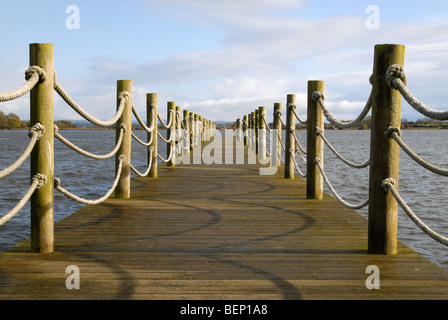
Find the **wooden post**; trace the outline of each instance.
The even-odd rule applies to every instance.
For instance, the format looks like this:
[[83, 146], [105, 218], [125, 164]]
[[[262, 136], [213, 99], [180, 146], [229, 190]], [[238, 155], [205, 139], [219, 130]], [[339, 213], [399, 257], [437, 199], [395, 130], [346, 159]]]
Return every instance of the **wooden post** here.
[[115, 157], [116, 167], [116, 174], [118, 167], [119, 159], [120, 155], [124, 155], [126, 158], [123, 163], [121, 175], [117, 186], [115, 190], [115, 194], [116, 198], [130, 198], [131, 157], [131, 143], [132, 135], [131, 137], [132, 127], [132, 80], [117, 80], [117, 110], [120, 104], [120, 99], [119, 94], [124, 91], [129, 93], [130, 96], [125, 105], [122, 115], [116, 124], [116, 140], [117, 142], [120, 132], [121, 124], [125, 124], [126, 128], [121, 145]]
[[255, 122], [254, 126], [255, 134], [255, 152], [257, 155], [258, 157], [259, 151], [259, 140], [258, 142], [259, 136], [259, 119], [260, 121], [259, 115], [259, 111], [260, 110], [256, 109], [254, 115], [255, 113]]
[[167, 166], [172, 167], [176, 166], [175, 165], [175, 158], [176, 154], [175, 145], [176, 115], [176, 103], [174, 102], [168, 102], [167, 105], [167, 122], [170, 122], [171, 117], [172, 118], [171, 125], [168, 129], [167, 132], [167, 138], [168, 140], [171, 136], [173, 139], [167, 143], [167, 157], [169, 157], [172, 153], [171, 159], [167, 162]]
[[192, 152], [194, 148], [195, 130], [195, 120], [194, 122], [195, 117], [195, 113], [191, 112], [190, 113], [189, 125], [190, 127], [190, 152]]
[[399, 165], [399, 146], [393, 141], [384, 135], [389, 126], [400, 128], [401, 124], [401, 116], [402, 96], [398, 91], [390, 88], [386, 81], [386, 72], [391, 64], [404, 65], [405, 47], [400, 45], [375, 45], [373, 76], [372, 111], [371, 152], [369, 195], [370, 202], [369, 207], [368, 234], [368, 252], [374, 254], [395, 254], [397, 250], [397, 203], [393, 196], [382, 187], [383, 180], [392, 177], [395, 181], [395, 187], [398, 191]]
[[184, 130], [182, 130], [182, 140], [185, 140], [187, 148], [185, 151], [186, 154], [190, 154], [190, 147], [191, 149], [190, 140], [190, 114], [188, 110], [183, 110], [183, 116], [184, 126]]
[[316, 126], [324, 133], [324, 117], [322, 109], [318, 102], [313, 101], [313, 93], [317, 91], [325, 95], [325, 81], [308, 81], [308, 102], [307, 107], [308, 111], [307, 122], [307, 193], [307, 199], [323, 199], [323, 178], [316, 162], [315, 163], [316, 158], [319, 158], [322, 166], [324, 166], [323, 140], [316, 134]]
[[259, 120], [259, 151], [259, 161], [263, 164], [265, 163], [263, 163], [266, 159], [266, 150], [267, 152], [266, 144], [267, 146], [266, 140], [267, 142], [266, 136], [267, 128], [265, 122], [264, 120], [263, 122], [263, 118], [266, 119], [266, 107], [262, 106], [258, 108]]
[[248, 146], [248, 139], [247, 135], [248, 131], [247, 132], [248, 126], [248, 117], [246, 114], [243, 118], [243, 122], [242, 126], [243, 132], [244, 146]]
[[43, 135], [37, 142], [31, 154], [31, 179], [34, 175], [41, 174], [46, 176], [47, 182], [44, 186], [36, 190], [31, 197], [31, 252], [49, 253], [54, 251], [54, 103], [53, 93], [54, 89], [54, 67], [53, 44], [30, 44], [30, 65], [38, 66], [44, 69], [46, 74], [46, 80], [40, 82], [31, 90], [30, 97], [30, 125], [32, 126], [38, 123], [43, 125], [45, 131]]
[[284, 179], [294, 179], [295, 173], [295, 169], [294, 162], [292, 157], [295, 157], [295, 140], [293, 135], [295, 135], [296, 122], [295, 117], [293, 111], [296, 107], [296, 95], [294, 94], [287, 95], [286, 120], [286, 128], [285, 151], [285, 168]]
[[[273, 129], [278, 131], [277, 132], [278, 136], [277, 140], [274, 133], [274, 138], [275, 140], [271, 142], [273, 144], [272, 151], [272, 157], [276, 157], [277, 158], [272, 160], [277, 162], [280, 167], [281, 165], [281, 153], [282, 149], [279, 140], [278, 142], [278, 138], [282, 139], [282, 123], [280, 117], [281, 117], [282, 109], [282, 103], [275, 103], [274, 105], [273, 118]], [[279, 115], [276, 114], [279, 113]]]
[[[154, 122], [154, 129], [152, 133], [147, 133], [148, 142], [152, 135], [152, 140], [151, 144], [149, 148], [153, 148], [152, 152], [152, 156], [150, 149], [148, 149], [148, 162], [152, 161], [151, 168], [149, 172], [148, 177], [157, 178], [158, 174], [158, 155], [157, 157], [158, 151], [158, 120], [157, 116], [158, 110], [157, 103], [158, 105], [158, 97], [157, 93], [151, 93], [147, 95], [147, 121], [148, 125]], [[153, 157], [151, 161], [149, 157]]]

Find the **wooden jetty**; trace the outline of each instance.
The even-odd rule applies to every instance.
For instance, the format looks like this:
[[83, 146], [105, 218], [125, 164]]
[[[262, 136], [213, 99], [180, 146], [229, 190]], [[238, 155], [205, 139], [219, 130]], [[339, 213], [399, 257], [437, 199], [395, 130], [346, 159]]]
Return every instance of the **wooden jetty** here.
[[[398, 192], [400, 136], [401, 102], [404, 95], [412, 102], [405, 87], [406, 79], [403, 67], [404, 45], [377, 45], [375, 49], [371, 96], [357, 121], [372, 111], [371, 149], [368, 164], [370, 168], [369, 179], [368, 220], [343, 203], [323, 192], [324, 115], [333, 126], [344, 129], [353, 123], [341, 123], [325, 108], [324, 81], [308, 81], [306, 180], [296, 179], [296, 149], [300, 144], [295, 133], [296, 120], [302, 122], [296, 111], [296, 95], [287, 95], [286, 124], [282, 121], [282, 107], [279, 102], [274, 105], [272, 132], [285, 132], [285, 144], [280, 137], [271, 136], [272, 158], [283, 153], [285, 160], [275, 175], [260, 175], [260, 165], [247, 160], [256, 153], [261, 164], [268, 153], [266, 146], [268, 123], [266, 108], [262, 106], [237, 121], [237, 130], [231, 133], [230, 147], [224, 138], [224, 159], [243, 160], [210, 165], [205, 162], [176, 163], [179, 153], [193, 158], [212, 142], [217, 142], [216, 123], [184, 109], [182, 120], [180, 107], [174, 102], [167, 102], [167, 124], [158, 113], [157, 93], [147, 93], [146, 124], [138, 115], [132, 103], [132, 80], [117, 80], [117, 114], [106, 122], [94, 118], [79, 107], [62, 88], [53, 75], [53, 46], [49, 44], [30, 44], [30, 67], [26, 73], [27, 83], [19, 89], [0, 94], [0, 101], [10, 101], [30, 92], [31, 127], [29, 146], [14, 164], [0, 172], [0, 178], [12, 173], [30, 155], [32, 184], [26, 195], [13, 210], [0, 219], [0, 226], [12, 218], [26, 201], [30, 201], [31, 237], [0, 256], [0, 299], [28, 299], [181, 300], [273, 300], [448, 299], [448, 271], [437, 266], [397, 240], [397, 216], [398, 204], [411, 215], [410, 209], [403, 205]], [[115, 156], [116, 166], [114, 186], [100, 199], [87, 201], [69, 193], [54, 176], [54, 138], [86, 156], [101, 159]], [[54, 90], [82, 116], [97, 125], [116, 128], [116, 148], [107, 155], [94, 155], [65, 140], [54, 125], [53, 112]], [[87, 206], [54, 224], [53, 217], [55, 190]], [[137, 172], [131, 163], [131, 137], [148, 148], [148, 170], [144, 173]], [[132, 134], [132, 113], [148, 134], [146, 143]], [[157, 149], [158, 136], [167, 143], [166, 158]], [[444, 113], [425, 109], [422, 113], [447, 120]], [[441, 170], [419, 160], [407, 152], [425, 168], [440, 174]], [[437, 241], [447, 244], [448, 240], [424, 228]], [[167, 130], [167, 139], [158, 133], [158, 123]], [[359, 168], [365, 166], [340, 159], [350, 166]], [[131, 168], [139, 177], [131, 180]], [[159, 167], [158, 159], [167, 164]]]
[[[348, 209], [326, 194], [323, 200], [306, 200], [305, 180], [299, 179], [283, 179], [282, 170], [271, 176], [259, 176], [259, 165], [183, 165], [175, 168], [159, 167], [159, 178], [132, 178], [132, 199], [111, 198], [98, 205], [85, 207], [57, 223], [55, 227], [55, 252], [46, 254], [31, 253], [29, 240], [0, 255], [0, 299], [157, 299], [162, 300], [185, 299], [288, 299], [448, 299], [448, 273], [400, 242], [397, 255], [367, 254], [367, 220], [354, 211]], [[376, 265], [380, 271], [380, 289], [368, 289], [366, 267]], [[70, 264], [79, 267], [79, 289], [67, 290], [66, 281], [70, 274], [65, 271]]]

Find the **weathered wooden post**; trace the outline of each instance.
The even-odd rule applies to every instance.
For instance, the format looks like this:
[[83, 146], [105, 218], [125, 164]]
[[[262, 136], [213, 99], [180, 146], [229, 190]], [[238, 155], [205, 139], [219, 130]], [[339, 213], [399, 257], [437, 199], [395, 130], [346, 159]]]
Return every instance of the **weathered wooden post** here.
[[167, 122], [170, 122], [170, 119], [172, 119], [171, 124], [167, 131], [167, 139], [171, 138], [171, 139], [167, 144], [167, 157], [171, 157], [167, 163], [167, 166], [172, 167], [176, 166], [175, 165], [175, 160], [176, 152], [175, 145], [176, 137], [175, 139], [176, 131], [176, 103], [174, 102], [168, 102], [167, 105]]
[[189, 110], [183, 110], [183, 114], [184, 130], [182, 130], [182, 140], [186, 140], [185, 141], [187, 148], [185, 149], [185, 153], [188, 154], [190, 154], [190, 149], [191, 147], [190, 142], [191, 144], [190, 137], [190, 114]]
[[158, 155], [157, 157], [158, 151], [158, 120], [157, 116], [158, 110], [158, 97], [157, 93], [151, 93], [147, 95], [147, 122], [149, 126], [154, 122], [154, 128], [152, 133], [147, 134], [148, 141], [152, 138], [151, 143], [148, 150], [148, 163], [151, 161], [151, 168], [149, 172], [148, 177], [156, 178], [158, 175]]
[[117, 111], [119, 107], [123, 92], [127, 92], [129, 95], [126, 101], [122, 115], [116, 124], [116, 141], [118, 141], [122, 124], [124, 124], [126, 128], [123, 137], [122, 143], [116, 155], [115, 160], [116, 174], [118, 170], [119, 159], [122, 154], [126, 157], [122, 165], [122, 169], [119, 181], [115, 191], [115, 198], [130, 198], [131, 157], [132, 121], [132, 80], [117, 80]]
[[267, 129], [265, 121], [263, 119], [267, 120], [266, 119], [266, 107], [262, 106], [260, 106], [258, 110], [259, 118], [259, 128], [258, 126], [259, 132], [259, 161], [263, 164], [266, 159], [266, 153], [267, 149], [266, 145], [267, 145], [266, 139], [266, 135]]
[[382, 186], [384, 180], [390, 178], [395, 179], [395, 187], [398, 191], [399, 165], [399, 147], [392, 139], [388, 139], [385, 134], [389, 126], [400, 128], [401, 124], [401, 118], [402, 96], [398, 91], [390, 88], [386, 81], [386, 72], [392, 64], [404, 65], [405, 46], [399, 45], [377, 45], [375, 48], [373, 74], [372, 113], [371, 146], [369, 196], [368, 245], [368, 252], [374, 254], [395, 254], [397, 250], [397, 203], [392, 194], [386, 191]]
[[190, 151], [193, 151], [194, 147], [195, 137], [195, 113], [191, 112], [190, 113], [190, 117], [189, 121], [190, 127]]
[[294, 179], [295, 171], [294, 161], [292, 157], [295, 157], [295, 139], [294, 139], [296, 124], [295, 116], [293, 111], [296, 107], [296, 94], [287, 94], [286, 121], [286, 127], [285, 150], [285, 166], [284, 179]]
[[259, 111], [257, 108], [254, 113], [255, 125], [254, 123], [255, 139], [255, 152], [258, 158], [259, 150], [259, 119], [260, 121], [259, 115]]
[[54, 67], [53, 44], [40, 44], [34, 43], [29, 45], [30, 55], [30, 66], [40, 66], [45, 72], [46, 76], [45, 80], [41, 80], [31, 91], [30, 96], [30, 125], [42, 124], [45, 130], [42, 136], [37, 142], [31, 154], [31, 166], [30, 170], [31, 178], [38, 174], [46, 175], [47, 181], [45, 185], [35, 191], [31, 197], [31, 252], [49, 253], [54, 251], [54, 100], [53, 96], [54, 86]]
[[181, 130], [181, 108], [180, 106], [176, 106], [176, 113], [175, 120], [176, 118], [175, 133], [175, 140], [174, 138], [175, 151], [176, 157], [180, 157], [182, 155], [183, 151], [182, 144], [181, 146], [182, 141]]
[[322, 168], [324, 164], [323, 140], [317, 135], [317, 128], [323, 132], [324, 132], [324, 118], [323, 111], [319, 103], [313, 99], [313, 94], [316, 92], [320, 92], [323, 96], [325, 93], [325, 81], [309, 81], [308, 84], [307, 121], [307, 195], [307, 199], [323, 199], [323, 177], [315, 160], [319, 157]]
[[245, 147], [248, 146], [248, 135], [247, 137], [248, 131], [248, 116], [246, 115], [244, 116], [243, 117], [243, 121], [242, 125], [243, 133], [244, 145]]
[[279, 166], [281, 166], [281, 146], [278, 139], [282, 139], [282, 123], [280, 118], [282, 113], [282, 109], [283, 107], [282, 103], [275, 103], [274, 105], [273, 118], [273, 129], [278, 131], [277, 132], [278, 136], [277, 138], [275, 133], [273, 137], [274, 141], [271, 142], [273, 146], [272, 149], [272, 157], [276, 157], [277, 158], [273, 158], [274, 164], [276, 160]]

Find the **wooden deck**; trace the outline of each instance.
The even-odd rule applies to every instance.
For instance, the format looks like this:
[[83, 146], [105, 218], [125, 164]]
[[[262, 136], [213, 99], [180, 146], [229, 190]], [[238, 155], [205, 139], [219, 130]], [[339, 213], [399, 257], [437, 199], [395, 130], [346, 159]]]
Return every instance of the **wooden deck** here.
[[[448, 299], [448, 273], [401, 244], [397, 256], [367, 255], [367, 224], [365, 219], [355, 212], [347, 209], [329, 195], [322, 201], [305, 200], [305, 183], [302, 179], [283, 180], [281, 170], [275, 176], [260, 176], [256, 165], [222, 165], [192, 166], [159, 167], [159, 179], [134, 178], [132, 182], [132, 200], [110, 199], [98, 206], [87, 206], [59, 222], [55, 225], [55, 252], [51, 254], [34, 254], [29, 252], [29, 241], [24, 241], [11, 250], [0, 255], [0, 299], [188, 299], [265, 300], [320, 299]], [[74, 264], [80, 269], [80, 289], [67, 290], [65, 283], [68, 275], [65, 268]], [[368, 290], [365, 283], [368, 276], [366, 269], [371, 264], [380, 268], [380, 290]]]

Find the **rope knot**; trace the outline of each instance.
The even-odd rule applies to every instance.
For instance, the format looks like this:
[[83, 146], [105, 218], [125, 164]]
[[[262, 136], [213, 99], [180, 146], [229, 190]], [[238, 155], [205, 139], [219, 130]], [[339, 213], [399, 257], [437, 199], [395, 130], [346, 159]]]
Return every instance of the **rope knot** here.
[[29, 131], [28, 136], [31, 138], [34, 133], [37, 133], [37, 139], [40, 139], [43, 135], [45, 131], [45, 130], [44, 126], [40, 123], [37, 123], [31, 127]]
[[123, 154], [121, 154], [118, 159], [123, 162], [126, 160], [126, 156]]
[[317, 136], [322, 135], [323, 135], [323, 131], [317, 126], [316, 127], [316, 135], [319, 135]]
[[33, 180], [36, 179], [37, 179], [39, 183], [38, 184], [36, 188], [39, 189], [44, 186], [47, 182], [47, 177], [45, 175], [41, 174], [37, 174], [33, 176]]
[[46, 73], [44, 69], [38, 66], [30, 66], [25, 72], [25, 79], [28, 81], [36, 72], [39, 76], [39, 82], [37, 83], [41, 83], [45, 81], [46, 79]]
[[325, 96], [321, 92], [315, 91], [312, 95], [312, 99], [314, 102], [318, 102], [319, 100], [320, 99], [325, 100]]
[[383, 189], [386, 189], [384, 190], [389, 191], [389, 187], [391, 186], [395, 186], [396, 181], [392, 178], [388, 178], [384, 180], [383, 180], [381, 185]]
[[316, 157], [313, 162], [315, 164], [319, 164], [321, 161], [319, 157]]
[[407, 83], [407, 79], [405, 74], [404, 69], [401, 65], [396, 64], [392, 64], [388, 69], [386, 73], [386, 81], [391, 88], [397, 90], [399, 90], [398, 89], [395, 84], [395, 79], [400, 79], [404, 84], [405, 86]]
[[120, 129], [124, 129], [123, 130], [125, 133], [127, 129], [127, 127], [125, 123], [121, 123], [120, 125]]
[[287, 107], [289, 108], [287, 109], [296, 109], [296, 105], [291, 103], [289, 103]]
[[389, 126], [385, 133], [386, 138], [391, 138], [393, 133], [396, 133], [400, 138], [402, 135], [402, 131], [397, 127], [395, 127]]
[[126, 91], [123, 91], [118, 94], [118, 99], [120, 100], [124, 98], [126, 101], [124, 102], [128, 103], [130, 101], [131, 97], [130, 93]]

